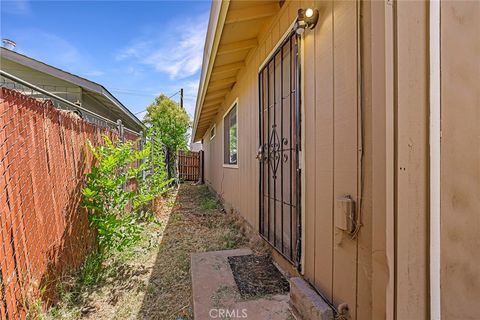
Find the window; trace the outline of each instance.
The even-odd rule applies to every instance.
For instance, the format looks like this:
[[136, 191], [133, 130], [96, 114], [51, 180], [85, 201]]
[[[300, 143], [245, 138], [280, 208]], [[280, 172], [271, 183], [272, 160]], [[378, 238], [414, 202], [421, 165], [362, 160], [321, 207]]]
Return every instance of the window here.
[[236, 166], [238, 163], [238, 137], [237, 114], [237, 101], [236, 101], [227, 112], [224, 117], [224, 164]]
[[210, 140], [212, 140], [215, 136], [216, 132], [216, 128], [215, 123], [210, 130]]

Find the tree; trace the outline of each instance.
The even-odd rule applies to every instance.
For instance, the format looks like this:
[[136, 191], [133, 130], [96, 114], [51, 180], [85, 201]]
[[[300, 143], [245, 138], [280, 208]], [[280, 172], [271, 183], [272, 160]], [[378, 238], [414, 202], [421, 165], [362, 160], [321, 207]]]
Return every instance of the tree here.
[[189, 137], [188, 130], [190, 126], [190, 120], [188, 115], [185, 110], [180, 107], [179, 104], [174, 101], [163, 94], [162, 94], [156, 98], [154, 103], [147, 107], [147, 113], [144, 119], [146, 123], [150, 125], [152, 132], [168, 149], [173, 155], [179, 150], [187, 148], [188, 139]]

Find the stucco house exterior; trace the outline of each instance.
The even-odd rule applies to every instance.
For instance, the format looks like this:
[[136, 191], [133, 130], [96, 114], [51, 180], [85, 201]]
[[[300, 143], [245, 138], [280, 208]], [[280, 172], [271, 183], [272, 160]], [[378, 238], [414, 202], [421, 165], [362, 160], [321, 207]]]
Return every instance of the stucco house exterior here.
[[96, 114], [115, 122], [120, 119], [123, 125], [127, 128], [136, 132], [140, 132], [145, 128], [144, 124], [102, 85], [47, 64], [12, 50], [2, 47], [0, 50], [0, 69], [7, 73], [78, 105]]
[[480, 255], [480, 138], [480, 1], [248, 1], [213, 1], [207, 35], [193, 130], [193, 141], [202, 141], [205, 155], [205, 181], [222, 199], [226, 207], [240, 215], [272, 247], [275, 260], [286, 269], [303, 277], [332, 308], [352, 319], [480, 319], [480, 311], [475, 307], [480, 298]]

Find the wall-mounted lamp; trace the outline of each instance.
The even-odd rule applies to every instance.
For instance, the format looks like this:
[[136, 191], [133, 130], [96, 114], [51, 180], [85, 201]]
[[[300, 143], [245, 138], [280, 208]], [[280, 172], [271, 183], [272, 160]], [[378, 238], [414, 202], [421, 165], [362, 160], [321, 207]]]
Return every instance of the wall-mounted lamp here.
[[306, 8], [308, 9], [299, 9], [298, 11], [296, 27], [296, 31], [298, 34], [302, 34], [304, 32], [305, 28], [312, 29], [315, 27], [318, 21], [319, 17], [319, 13], [318, 9]]

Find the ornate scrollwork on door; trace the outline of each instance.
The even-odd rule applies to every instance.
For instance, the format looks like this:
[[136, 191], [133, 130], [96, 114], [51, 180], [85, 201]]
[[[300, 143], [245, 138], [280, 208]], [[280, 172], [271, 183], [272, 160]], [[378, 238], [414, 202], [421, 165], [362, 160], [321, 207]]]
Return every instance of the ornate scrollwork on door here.
[[281, 154], [280, 156], [281, 150], [280, 140], [276, 129], [276, 124], [272, 124], [272, 129], [269, 140], [269, 149], [268, 162], [269, 160], [270, 169], [272, 173], [272, 178], [275, 179], [277, 178], [277, 174], [276, 174], [279, 166], [280, 160]]
[[292, 30], [291, 34], [280, 45], [260, 71], [259, 76], [259, 128], [260, 136], [259, 147], [256, 157], [259, 161], [260, 170], [259, 175], [260, 213], [259, 229], [262, 236], [287, 259], [298, 267], [300, 259], [300, 208], [299, 204], [300, 194], [300, 180], [298, 167], [299, 121], [299, 104], [297, 100], [299, 74], [298, 55], [298, 46], [296, 33]]

